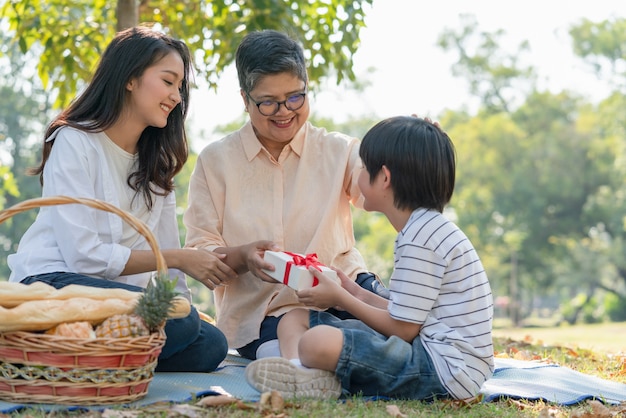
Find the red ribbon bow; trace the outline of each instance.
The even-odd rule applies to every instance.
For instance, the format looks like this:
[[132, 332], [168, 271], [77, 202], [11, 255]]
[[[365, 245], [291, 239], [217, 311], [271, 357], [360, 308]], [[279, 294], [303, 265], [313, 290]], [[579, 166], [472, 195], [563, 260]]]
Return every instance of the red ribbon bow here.
[[[285, 254], [292, 256], [293, 260], [287, 263], [283, 280], [283, 284], [288, 284], [291, 266], [293, 265], [300, 266], [305, 266], [308, 271], [309, 266], [316, 268], [320, 272], [323, 270], [319, 267], [324, 265], [317, 259], [317, 254], [315, 253], [307, 254], [303, 257], [302, 255], [285, 251]], [[312, 287], [316, 286], [320, 282], [314, 275]]]

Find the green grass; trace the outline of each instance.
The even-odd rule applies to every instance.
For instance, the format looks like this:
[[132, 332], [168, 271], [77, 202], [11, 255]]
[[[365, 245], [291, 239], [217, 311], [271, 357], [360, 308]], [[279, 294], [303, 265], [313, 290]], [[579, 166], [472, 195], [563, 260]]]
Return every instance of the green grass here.
[[537, 345], [564, 346], [564, 347], [581, 348], [612, 354], [617, 354], [621, 353], [626, 355], [626, 322], [611, 323], [580, 325], [573, 326], [565, 325], [557, 327], [504, 328], [494, 328], [493, 333], [494, 337], [509, 338], [516, 340], [531, 342]]
[[[124, 418], [147, 417], [230, 417], [234, 418], [253, 417], [291, 417], [296, 418], [337, 417], [348, 418], [357, 417], [378, 418], [401, 417], [467, 418], [560, 417], [599, 417], [626, 418], [626, 405], [609, 407], [603, 416], [597, 410], [592, 412], [592, 405], [584, 404], [572, 407], [557, 407], [541, 402], [530, 402], [506, 400], [487, 403], [462, 404], [458, 402], [442, 401], [427, 403], [415, 401], [368, 401], [355, 397], [342, 402], [309, 400], [285, 401], [284, 405], [275, 405], [275, 409], [261, 403], [241, 402], [215, 407], [201, 407], [192, 402], [185, 405], [162, 404], [149, 406], [138, 410], [125, 410], [113, 409], [102, 412], [59, 412], [47, 413], [34, 409], [27, 409], [11, 414], [12, 417], [30, 418], [57, 417], [116, 417]], [[626, 341], [625, 323], [540, 329], [494, 329], [494, 344], [498, 356], [525, 359], [539, 359], [552, 362], [606, 379], [626, 383], [626, 357], [620, 341]]]

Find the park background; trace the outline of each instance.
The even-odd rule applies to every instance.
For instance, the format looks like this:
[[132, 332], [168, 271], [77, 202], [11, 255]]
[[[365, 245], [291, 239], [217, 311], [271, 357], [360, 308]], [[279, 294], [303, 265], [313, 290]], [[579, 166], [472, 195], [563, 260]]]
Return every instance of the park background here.
[[[272, 4], [281, 10], [236, 7], [264, 2], [197, 2], [212, 9], [213, 19], [188, 22], [190, 2], [143, 2], [161, 6], [160, 17], [179, 7], [184, 7], [172, 16], [180, 20], [161, 21], [157, 26], [176, 34], [215, 22], [213, 52], [224, 60], [216, 62], [206, 53], [199, 60], [198, 88], [193, 90], [189, 126], [192, 152], [197, 153], [205, 144], [238, 127], [246, 120], [232, 64], [232, 52], [245, 30], [270, 27], [308, 36], [304, 45], [315, 58], [312, 67], [311, 120], [318, 125], [360, 137], [381, 117], [414, 113], [438, 120], [456, 144], [459, 160], [456, 192], [446, 213], [462, 227], [477, 248], [492, 282], [498, 317], [514, 325], [548, 325], [626, 321], [626, 165], [626, 115], [626, 21], [620, 1], [573, 2], [563, 1], [538, 2], [373, 0], [369, 1], [296, 1]], [[85, 3], [0, 0], [0, 208], [41, 194], [37, 179], [24, 176], [24, 169], [37, 163], [43, 127], [84, 83], [100, 49], [115, 31], [110, 2], [95, 0]], [[355, 210], [355, 236], [370, 268], [386, 280], [391, 273], [395, 234], [382, 215]], [[9, 276], [5, 257], [15, 250], [20, 237], [36, 215], [26, 212], [0, 225], [0, 280]], [[177, 180], [179, 214], [185, 209], [187, 181], [196, 159], [193, 154]], [[210, 291], [194, 285], [195, 301], [202, 310], [213, 311]], [[85, 31], [67, 48], [64, 39], [48, 35], [65, 33], [67, 23]], [[40, 17], [29, 26], [11, 26], [16, 13]], [[327, 34], [307, 22], [340, 22]], [[307, 12], [292, 21], [266, 17], [291, 16], [306, 8]], [[218, 20], [227, 9], [240, 21]], [[334, 15], [338, 5], [355, 9]], [[352, 24], [341, 34], [342, 21]]]

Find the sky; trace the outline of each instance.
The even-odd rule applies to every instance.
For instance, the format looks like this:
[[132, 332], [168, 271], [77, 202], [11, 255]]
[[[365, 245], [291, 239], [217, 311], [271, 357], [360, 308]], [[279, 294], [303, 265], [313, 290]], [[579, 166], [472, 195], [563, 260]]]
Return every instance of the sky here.
[[[573, 55], [568, 27], [584, 18], [596, 21], [626, 16], [626, 3], [622, 0], [528, 0], [524, 1], [488, 0], [373, 0], [373, 6], [366, 12], [365, 27], [360, 34], [361, 45], [354, 57], [353, 69], [357, 77], [367, 77], [370, 83], [365, 91], [357, 93], [337, 85], [333, 79], [323, 83], [322, 89], [310, 96], [312, 113], [318, 116], [329, 117], [339, 122], [351, 117], [370, 115], [384, 118], [389, 116], [415, 114], [434, 118], [445, 108], [457, 109], [472, 104], [466, 82], [453, 76], [451, 69], [456, 57], [454, 53], [441, 50], [436, 44], [437, 38], [446, 29], [459, 30], [461, 13], [475, 15], [480, 31], [492, 32], [501, 29], [507, 32], [503, 42], [514, 51], [523, 40], [529, 40], [531, 50], [524, 55], [539, 74], [539, 85], [554, 92], [570, 89], [586, 95], [592, 100], [604, 97], [608, 94], [605, 84], [599, 82], [582, 61]], [[193, 90], [190, 111], [191, 140], [193, 149], [201, 148], [204, 143], [219, 138], [213, 133], [214, 127], [231, 122], [243, 114], [243, 103], [239, 95], [235, 69], [232, 65], [222, 74], [217, 92], [204, 88]]]

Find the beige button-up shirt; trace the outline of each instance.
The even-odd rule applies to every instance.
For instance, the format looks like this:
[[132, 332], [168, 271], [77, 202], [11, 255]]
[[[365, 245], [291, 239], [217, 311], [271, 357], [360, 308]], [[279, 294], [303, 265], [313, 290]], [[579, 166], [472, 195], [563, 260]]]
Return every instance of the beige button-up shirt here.
[[[277, 162], [257, 139], [250, 121], [239, 130], [216, 142], [209, 144], [200, 154], [190, 180], [188, 206], [183, 219], [187, 230], [186, 246], [212, 250], [219, 247], [239, 246], [258, 240], [272, 240], [283, 250], [301, 253], [316, 253], [323, 264], [339, 268], [352, 278], [361, 272], [367, 271], [363, 258], [355, 247], [350, 204], [363, 205], [357, 182], [361, 162], [358, 156], [359, 140], [337, 133], [330, 133], [307, 122], [289, 144], [283, 148]], [[277, 316], [301, 305], [292, 289], [280, 283], [267, 283], [248, 272], [214, 290], [217, 326], [226, 335], [230, 348], [240, 348], [259, 337], [260, 324], [265, 316]]]

